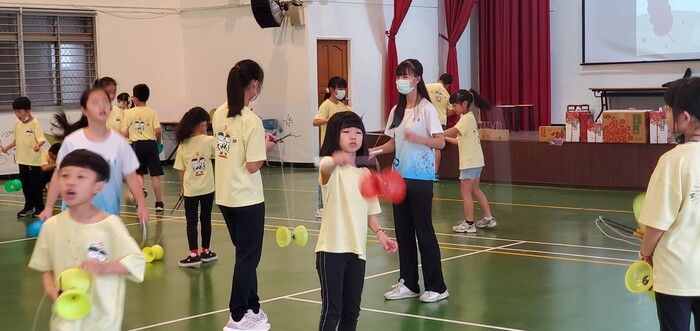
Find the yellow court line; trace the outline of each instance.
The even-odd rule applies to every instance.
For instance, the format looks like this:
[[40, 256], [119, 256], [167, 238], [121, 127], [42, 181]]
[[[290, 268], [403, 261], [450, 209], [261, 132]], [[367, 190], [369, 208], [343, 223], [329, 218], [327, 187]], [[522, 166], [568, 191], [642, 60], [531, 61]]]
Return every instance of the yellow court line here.
[[[490, 250], [483, 253], [489, 253], [507, 255], [548, 259], [564, 261], [578, 262], [600, 264], [607, 265], [626, 266], [624, 267], [630, 266], [627, 264], [611, 262], [591, 260], [551, 256], [525, 253], [507, 252], [495, 250]], [[476, 252], [484, 250], [482, 249], [478, 249], [454, 247], [440, 245], [439, 248], [446, 250]], [[164, 221], [171, 222], [186, 223], [186, 221], [173, 219], [168, 220], [162, 220]], [[225, 224], [217, 223], [212, 223], [212, 226], [216, 226], [225, 227]], [[264, 230], [270, 232], [276, 232], [276, 229], [270, 229], [266, 227]], [[368, 238], [368, 242], [379, 243], [379, 241]], [[308, 233], [312, 236], [319, 236], [315, 233]], [[523, 241], [524, 245], [529, 241]]]

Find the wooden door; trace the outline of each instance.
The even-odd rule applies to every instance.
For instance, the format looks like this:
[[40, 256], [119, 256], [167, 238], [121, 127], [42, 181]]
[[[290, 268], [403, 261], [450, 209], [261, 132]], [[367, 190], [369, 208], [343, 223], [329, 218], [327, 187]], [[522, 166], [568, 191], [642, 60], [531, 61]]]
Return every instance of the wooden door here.
[[339, 76], [348, 79], [348, 46], [346, 40], [317, 40], [317, 81], [318, 103], [319, 107], [324, 100], [325, 93], [329, 79], [334, 76]]

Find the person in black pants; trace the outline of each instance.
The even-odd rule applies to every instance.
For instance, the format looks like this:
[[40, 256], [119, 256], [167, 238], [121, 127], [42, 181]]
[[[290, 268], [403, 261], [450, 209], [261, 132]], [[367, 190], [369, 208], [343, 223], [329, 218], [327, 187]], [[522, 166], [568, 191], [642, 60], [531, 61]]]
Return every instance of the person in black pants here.
[[13, 132], [15, 139], [9, 144], [2, 148], [2, 152], [6, 153], [16, 146], [15, 160], [19, 167], [20, 179], [22, 183], [22, 189], [25, 199], [24, 208], [16, 216], [21, 217], [32, 215], [37, 216], [43, 209], [42, 181], [41, 158], [40, 148], [46, 141], [39, 122], [31, 113], [31, 103], [29, 99], [25, 97], [19, 97], [13, 101], [13, 108], [18, 119], [15, 123], [13, 128]]
[[[445, 145], [442, 128], [435, 108], [430, 101], [428, 91], [422, 78], [423, 68], [419, 61], [411, 58], [400, 63], [395, 72], [397, 89], [400, 94], [398, 104], [391, 110], [384, 133], [393, 139], [383, 145], [370, 150], [374, 152], [388, 153], [395, 152], [394, 167], [405, 180], [407, 189], [405, 200], [393, 206], [396, 237], [398, 243], [400, 264], [400, 279], [391, 291], [385, 293], [385, 299], [392, 300], [419, 297], [420, 302], [434, 302], [445, 299], [449, 296], [441, 268], [441, 258], [438, 243], [432, 223], [432, 187], [435, 176], [435, 149], [442, 149]], [[425, 291], [421, 296], [418, 281], [418, 251], [416, 247], [416, 237], [420, 251], [425, 287]]]

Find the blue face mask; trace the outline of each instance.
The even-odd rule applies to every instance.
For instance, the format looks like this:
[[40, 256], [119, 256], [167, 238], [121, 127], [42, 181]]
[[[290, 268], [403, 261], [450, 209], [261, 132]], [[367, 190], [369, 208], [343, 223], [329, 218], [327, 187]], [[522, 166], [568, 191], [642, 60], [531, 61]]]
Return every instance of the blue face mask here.
[[343, 100], [345, 98], [346, 94], [346, 90], [337, 90], [336, 97], [339, 100]]
[[400, 80], [396, 80], [396, 84], [398, 92], [405, 95], [411, 93], [415, 87], [411, 87], [411, 81], [406, 79], [398, 79]]

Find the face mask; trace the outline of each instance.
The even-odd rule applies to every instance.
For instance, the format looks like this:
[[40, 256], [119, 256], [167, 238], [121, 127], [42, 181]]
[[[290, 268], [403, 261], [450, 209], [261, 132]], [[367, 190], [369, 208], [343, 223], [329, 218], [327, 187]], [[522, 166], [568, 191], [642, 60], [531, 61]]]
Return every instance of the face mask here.
[[336, 96], [336, 97], [338, 100], [342, 100], [344, 99], [346, 95], [346, 91], [344, 90], [338, 90]]
[[398, 92], [405, 95], [411, 93], [413, 90], [415, 88], [410, 86], [410, 80], [399, 79], [396, 82]]

